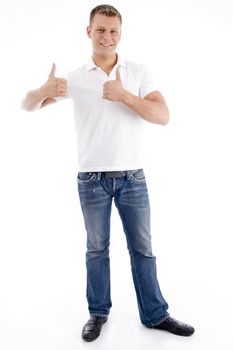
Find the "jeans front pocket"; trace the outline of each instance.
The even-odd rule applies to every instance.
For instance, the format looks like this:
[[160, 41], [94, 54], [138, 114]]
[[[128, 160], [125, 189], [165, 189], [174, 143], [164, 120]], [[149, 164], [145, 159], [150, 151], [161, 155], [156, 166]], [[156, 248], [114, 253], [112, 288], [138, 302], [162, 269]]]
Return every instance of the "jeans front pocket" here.
[[132, 173], [130, 178], [133, 182], [138, 184], [141, 183], [145, 183], [146, 181], [144, 171], [143, 169], [139, 169], [137, 170], [133, 173]]
[[77, 182], [80, 184], [87, 184], [91, 182], [91, 181], [96, 179], [96, 174], [92, 172], [78, 172], [77, 178]]

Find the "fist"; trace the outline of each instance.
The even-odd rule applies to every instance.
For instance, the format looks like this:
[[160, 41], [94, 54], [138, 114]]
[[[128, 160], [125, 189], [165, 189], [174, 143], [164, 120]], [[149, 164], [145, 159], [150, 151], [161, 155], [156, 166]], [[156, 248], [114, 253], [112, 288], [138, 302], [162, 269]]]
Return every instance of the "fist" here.
[[116, 80], [113, 80], [105, 82], [103, 86], [103, 97], [104, 99], [108, 99], [110, 101], [121, 101], [124, 95], [125, 91], [123, 87], [119, 71], [119, 67], [116, 72]]
[[49, 75], [48, 78], [47, 82], [42, 86], [42, 88], [46, 97], [50, 97], [51, 98], [65, 96], [67, 93], [68, 88], [67, 81], [66, 79], [60, 78], [56, 78], [55, 76], [56, 66], [53, 62], [53, 65]]

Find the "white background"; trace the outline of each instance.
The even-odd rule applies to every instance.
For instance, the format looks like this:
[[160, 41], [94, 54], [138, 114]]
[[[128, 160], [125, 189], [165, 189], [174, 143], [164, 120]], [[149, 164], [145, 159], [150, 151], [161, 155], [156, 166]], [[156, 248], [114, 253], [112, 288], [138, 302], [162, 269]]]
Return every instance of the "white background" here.
[[81, 339], [81, 330], [88, 317], [85, 295], [86, 282], [85, 267], [85, 229], [77, 192], [76, 139], [71, 101], [63, 101], [32, 114], [20, 109], [20, 104], [27, 91], [38, 87], [46, 81], [53, 62], [57, 64], [57, 77], [85, 63], [91, 55], [91, 43], [85, 32], [90, 10], [101, 2], [94, 1], [64, 0], [49, 1], [9, 0], [1, 5], [0, 18], [1, 52], [0, 78], [1, 113], [0, 118], [0, 211], [1, 215], [0, 262], [0, 350], [68, 350], [89, 348], [102, 349], [196, 349], [232, 349], [232, 250], [231, 237], [233, 232], [232, 215], [233, 188], [232, 151], [233, 147], [232, 132], [232, 87], [233, 75], [232, 64], [233, 2], [229, 0], [176, 0], [110, 1], [123, 15], [122, 36], [119, 52], [125, 58], [148, 65], [156, 76], [160, 90], [165, 97], [170, 110], [170, 123], [165, 127], [145, 122], [145, 170], [150, 197], [152, 216], [151, 220], [154, 252], [157, 257], [158, 276], [162, 291], [169, 304], [171, 315], [196, 327], [194, 337], [183, 338], [168, 333], [145, 328], [140, 323], [130, 269], [129, 258], [120, 219], [113, 204], [111, 239], [112, 297], [113, 305], [109, 321], [104, 327], [100, 337], [94, 343], [86, 344]]

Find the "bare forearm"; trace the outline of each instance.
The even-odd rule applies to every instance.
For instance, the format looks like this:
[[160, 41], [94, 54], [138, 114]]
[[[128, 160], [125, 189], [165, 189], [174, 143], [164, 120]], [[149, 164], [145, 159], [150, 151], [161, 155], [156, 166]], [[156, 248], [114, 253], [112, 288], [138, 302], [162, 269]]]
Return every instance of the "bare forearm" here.
[[41, 108], [41, 107], [43, 103], [47, 98], [48, 97], [43, 88], [42, 87], [40, 88], [35, 90], [29, 91], [22, 102], [22, 108], [28, 111], [34, 111]]
[[125, 92], [122, 96], [121, 102], [123, 103], [140, 116], [144, 119], [152, 123], [160, 124], [165, 125], [168, 123], [169, 119], [169, 111], [166, 105], [165, 101], [160, 102], [158, 101], [152, 101], [145, 99], [139, 97], [134, 95], [127, 91], [125, 91]]

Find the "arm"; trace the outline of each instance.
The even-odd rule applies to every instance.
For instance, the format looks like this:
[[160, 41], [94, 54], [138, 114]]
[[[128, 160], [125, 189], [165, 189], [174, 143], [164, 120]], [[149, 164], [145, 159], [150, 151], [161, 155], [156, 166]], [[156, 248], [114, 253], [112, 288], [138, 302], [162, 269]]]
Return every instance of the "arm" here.
[[152, 92], [147, 95], [143, 98], [136, 96], [125, 90], [120, 101], [131, 109], [144, 119], [152, 123], [164, 125], [168, 124], [169, 118], [169, 111], [167, 106], [165, 100], [160, 92]]
[[55, 77], [55, 73], [56, 67], [54, 63], [53, 66], [48, 78], [47, 82], [38, 89], [30, 91], [27, 94], [22, 102], [22, 108], [28, 111], [34, 111], [46, 106], [52, 103], [56, 102], [56, 101], [55, 97], [64, 96], [67, 94], [67, 81], [64, 79]]
[[48, 97], [46, 93], [45, 92], [43, 87], [40, 88], [36, 90], [29, 91], [23, 101], [21, 107], [24, 109], [28, 111], [35, 111], [49, 104], [56, 102], [56, 101], [54, 98]]
[[141, 117], [149, 122], [159, 124], [166, 125], [169, 120], [169, 111], [167, 106], [165, 100], [160, 92], [154, 91], [148, 94], [143, 98], [137, 96], [124, 89], [120, 76], [119, 71], [116, 71], [116, 80], [109, 81], [104, 84], [103, 94], [103, 98], [107, 99], [111, 101], [116, 101], [121, 102], [129, 108], [135, 112]]

